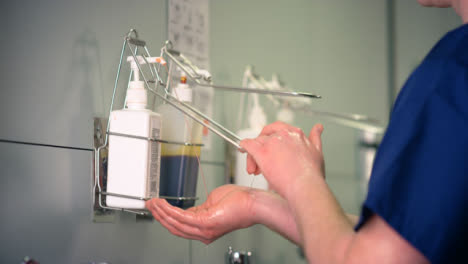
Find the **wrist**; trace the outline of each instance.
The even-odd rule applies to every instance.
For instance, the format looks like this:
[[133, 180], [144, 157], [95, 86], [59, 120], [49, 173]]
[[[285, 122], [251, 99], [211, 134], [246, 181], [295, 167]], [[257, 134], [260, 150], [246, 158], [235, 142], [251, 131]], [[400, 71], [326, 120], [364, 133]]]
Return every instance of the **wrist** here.
[[284, 197], [290, 207], [294, 210], [298, 205], [303, 205], [303, 201], [314, 201], [315, 197], [325, 190], [328, 190], [328, 186], [323, 176], [321, 175], [310, 175], [304, 174], [304, 176], [298, 176], [296, 180], [290, 184], [286, 190]]
[[253, 188], [250, 188], [248, 192], [251, 198], [251, 203], [249, 207], [249, 214], [251, 217], [250, 222], [251, 220], [252, 225], [258, 224], [262, 224], [264, 221], [265, 213], [264, 196], [263, 192], [267, 192], [265, 191]]
[[322, 183], [325, 183], [325, 176], [323, 170], [314, 166], [305, 166], [290, 175], [286, 175], [288, 179], [288, 183], [285, 184], [282, 189], [280, 194], [289, 202], [299, 195], [303, 195], [304, 191], [309, 192], [314, 189], [316, 185], [322, 185]]
[[314, 185], [313, 180], [308, 177], [299, 176], [293, 181], [289, 184], [288, 185], [283, 196], [288, 203], [294, 201], [305, 194], [310, 192], [314, 187], [313, 188]]
[[272, 216], [272, 214], [280, 213], [284, 213], [286, 212], [281, 212], [277, 211], [279, 210], [287, 211], [287, 205], [286, 201], [273, 191], [268, 191], [252, 188], [249, 191], [251, 196], [251, 200], [250, 213], [252, 217], [251, 221], [255, 224], [262, 224], [264, 225], [268, 223]]
[[292, 242], [299, 245], [301, 243], [300, 236], [297, 229], [297, 224], [287, 203], [280, 195], [272, 191], [265, 191], [257, 189], [252, 189], [251, 193], [252, 197], [252, 218], [253, 224], [261, 224], [285, 237]]

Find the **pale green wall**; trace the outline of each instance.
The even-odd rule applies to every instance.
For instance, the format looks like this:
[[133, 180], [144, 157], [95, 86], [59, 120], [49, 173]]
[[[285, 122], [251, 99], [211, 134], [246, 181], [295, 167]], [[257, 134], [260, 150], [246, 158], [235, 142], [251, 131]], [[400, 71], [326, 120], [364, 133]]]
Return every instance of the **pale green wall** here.
[[396, 87], [393, 88], [398, 92], [412, 71], [416, 67], [435, 44], [445, 33], [461, 25], [461, 20], [451, 8], [444, 9], [436, 8], [425, 8], [420, 6], [417, 1], [397, 0], [395, 3], [395, 28], [396, 32], [395, 41], [395, 71]]

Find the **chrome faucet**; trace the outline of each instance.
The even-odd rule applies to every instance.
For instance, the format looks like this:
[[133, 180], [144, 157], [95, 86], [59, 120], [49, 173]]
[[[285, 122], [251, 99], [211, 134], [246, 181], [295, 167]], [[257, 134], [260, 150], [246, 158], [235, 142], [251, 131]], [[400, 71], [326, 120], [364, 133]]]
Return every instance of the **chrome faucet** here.
[[234, 251], [233, 252], [232, 247], [229, 247], [228, 251], [226, 254], [226, 264], [252, 264], [252, 254], [250, 251], [246, 252], [242, 251]]

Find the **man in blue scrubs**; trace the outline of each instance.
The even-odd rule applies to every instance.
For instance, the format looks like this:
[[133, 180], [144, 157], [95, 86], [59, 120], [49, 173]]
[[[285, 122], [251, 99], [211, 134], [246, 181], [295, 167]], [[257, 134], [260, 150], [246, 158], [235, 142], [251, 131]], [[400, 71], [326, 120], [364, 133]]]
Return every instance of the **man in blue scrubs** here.
[[[293, 242], [303, 247], [309, 263], [468, 263], [468, 259], [465, 255], [468, 251], [468, 196], [464, 192], [468, 187], [468, 25], [463, 25], [444, 36], [410, 77], [401, 92], [395, 104], [387, 131], [377, 154], [369, 186], [369, 190], [359, 222], [344, 213], [325, 182], [322, 150], [320, 138], [323, 128], [320, 124], [313, 127], [308, 137], [299, 129], [279, 122], [266, 126], [259, 137], [242, 141], [241, 146], [249, 153], [247, 167], [248, 173], [263, 174], [275, 192], [267, 192], [243, 187], [228, 185], [215, 189], [204, 204], [185, 211], [171, 206], [164, 199], [153, 199], [146, 204], [157, 220], [175, 235], [210, 243], [227, 232], [260, 223], [281, 234]], [[462, 18], [464, 23], [468, 23], [468, 0], [419, 0], [422, 5], [445, 7], [451, 6]]]

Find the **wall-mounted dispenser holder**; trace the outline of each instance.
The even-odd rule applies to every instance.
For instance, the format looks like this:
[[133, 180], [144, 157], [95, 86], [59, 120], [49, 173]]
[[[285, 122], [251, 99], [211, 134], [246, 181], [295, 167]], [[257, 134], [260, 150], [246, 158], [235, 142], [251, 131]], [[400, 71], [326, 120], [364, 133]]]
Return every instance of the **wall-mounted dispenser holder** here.
[[[169, 141], [153, 136], [145, 137], [133, 134], [121, 133], [110, 131], [110, 118], [105, 119], [101, 118], [95, 118], [94, 125], [94, 150], [95, 148], [93, 199], [95, 207], [95, 222], [110, 222], [113, 220], [111, 216], [113, 211], [122, 211], [136, 214], [142, 216], [150, 215], [148, 211], [142, 208], [137, 209], [126, 207], [109, 206], [107, 198], [111, 197], [111, 200], [130, 201], [129, 203], [144, 205], [143, 202], [155, 197], [178, 201], [194, 201], [199, 198], [193, 196], [189, 197], [180, 196], [176, 197], [170, 196], [161, 196], [157, 193], [151, 197], [134, 196], [122, 193], [109, 192], [107, 181], [108, 145], [111, 137], [118, 138], [126, 138], [134, 141], [146, 141], [150, 143], [173, 145], [179, 145], [187, 147], [200, 147], [203, 145], [198, 143]], [[126, 60], [131, 63], [130, 76], [134, 75], [134, 83], [136, 78], [142, 77], [144, 87], [155, 94], [159, 85], [164, 85], [159, 73], [160, 69], [159, 65], [165, 64], [164, 59], [151, 57], [144, 41], [140, 40], [135, 30], [131, 30], [125, 37], [119, 64], [109, 111], [109, 118], [114, 109], [114, 103], [125, 52], [129, 48], [131, 55]], [[147, 78], [142, 70], [143, 65], [146, 65], [152, 75], [152, 79]], [[129, 98], [129, 93], [127, 93], [124, 103], [124, 109], [132, 98]], [[138, 54], [138, 48], [143, 48], [143, 54]], [[127, 90], [131, 87], [132, 82], [128, 81]], [[154, 84], [156, 89], [151, 89], [150, 84]], [[130, 96], [135, 96], [135, 93], [131, 93]], [[157, 62], [158, 67], [154, 66]], [[158, 165], [157, 170], [160, 170]]]
[[[141, 201], [146, 201], [152, 198], [149, 197], [139, 197], [126, 195], [124, 194], [107, 192], [107, 178], [108, 174], [107, 170], [108, 158], [108, 148], [107, 144], [103, 148], [104, 142], [108, 141], [108, 135], [123, 137], [154, 142], [174, 145], [193, 146], [200, 147], [204, 144], [196, 144], [181, 142], [175, 142], [152, 138], [145, 138], [137, 136], [107, 132], [108, 120], [107, 118], [94, 118], [94, 146], [95, 150], [94, 173], [94, 186], [93, 190], [94, 212], [94, 221], [96, 222], [105, 223], [114, 222], [114, 211], [122, 211], [136, 214], [142, 216], [147, 216], [150, 214], [145, 210], [140, 210], [120, 208], [107, 206], [105, 197], [111, 196]], [[181, 201], [193, 201], [198, 200], [198, 197], [185, 197], [157, 196], [168, 200]]]
[[[114, 109], [115, 98], [125, 54], [128, 48], [130, 55], [127, 60], [133, 62], [128, 81], [138, 68], [137, 76], [142, 78], [144, 89], [179, 111], [196, 122], [205, 127], [237, 148], [241, 149], [239, 143], [242, 139], [238, 136], [194, 107], [178, 99], [169, 92], [169, 85], [173, 66], [177, 66], [185, 73], [188, 78], [199, 86], [209, 87], [236, 92], [258, 93], [277, 96], [302, 97], [317, 99], [322, 97], [313, 94], [290, 91], [256, 89], [244, 87], [233, 87], [213, 84], [209, 72], [200, 69], [186, 58], [182, 53], [173, 49], [171, 44], [168, 40], [161, 50], [160, 58], [151, 57], [144, 40], [139, 39], [136, 30], [131, 29], [124, 39], [109, 110], [109, 117]], [[106, 166], [107, 150], [110, 136], [120, 137], [151, 142], [159, 144], [170, 144], [193, 147], [200, 147], [204, 145], [192, 142], [182, 142], [170, 141], [153, 137], [145, 137], [123, 133], [110, 132], [110, 119], [95, 119], [95, 138], [101, 138], [95, 141], [94, 172], [93, 199], [96, 209], [104, 211], [122, 211], [144, 216], [150, 213], [144, 209], [133, 209], [108, 206], [105, 197], [115, 197], [140, 201], [146, 201], [152, 198], [136, 196], [119, 193], [108, 192], [106, 187], [107, 170]], [[178, 201], [197, 200], [197, 197], [169, 196], [158, 196], [161, 198]], [[147, 78], [143, 69], [144, 64], [151, 74], [151, 78]], [[161, 75], [162, 71], [166, 71], [166, 83], [162, 80]], [[123, 105], [127, 105], [127, 95]], [[139, 47], [144, 51], [138, 53]], [[127, 92], [131, 82], [127, 86]], [[170, 64], [168, 68], [166, 62]]]

